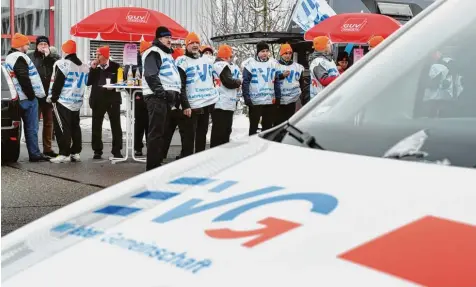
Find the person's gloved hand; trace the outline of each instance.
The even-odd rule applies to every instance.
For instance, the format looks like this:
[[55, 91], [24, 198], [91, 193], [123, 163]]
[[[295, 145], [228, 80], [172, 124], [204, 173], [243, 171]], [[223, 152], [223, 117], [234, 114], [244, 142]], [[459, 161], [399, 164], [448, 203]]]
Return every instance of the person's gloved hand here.
[[50, 104], [52, 103], [52, 101], [51, 97], [47, 97], [46, 102]]

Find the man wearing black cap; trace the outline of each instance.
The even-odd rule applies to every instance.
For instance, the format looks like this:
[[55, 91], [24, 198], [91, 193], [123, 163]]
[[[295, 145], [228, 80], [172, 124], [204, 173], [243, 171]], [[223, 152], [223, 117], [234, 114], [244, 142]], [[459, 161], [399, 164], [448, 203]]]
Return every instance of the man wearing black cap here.
[[[44, 90], [47, 94], [48, 92], [55, 62], [60, 59], [59, 55], [51, 53], [50, 48], [49, 50], [50, 44], [48, 37], [44, 36], [38, 36], [36, 40], [36, 50], [28, 54], [28, 55], [36, 67], [40, 76]], [[46, 97], [39, 99], [39, 110], [38, 114], [39, 118], [43, 115], [43, 131], [42, 135], [43, 147], [43, 154], [54, 159], [57, 155], [52, 148], [53, 126], [53, 120], [52, 105], [46, 102]]]
[[171, 32], [165, 27], [161, 26], [156, 29], [156, 37], [151, 48], [147, 49], [142, 55], [143, 69], [143, 96], [147, 107], [149, 122], [147, 142], [147, 156], [146, 171], [150, 170], [160, 166], [164, 155], [164, 137], [167, 115], [172, 107], [178, 108], [180, 105], [186, 109], [189, 108], [188, 100], [185, 95], [181, 95], [181, 78], [172, 56], [173, 50], [171, 47]]
[[257, 52], [256, 56], [245, 61], [244, 65], [242, 91], [245, 103], [249, 108], [249, 118], [250, 122], [249, 135], [256, 134], [260, 120], [262, 125], [262, 131], [272, 128], [274, 121], [276, 107], [280, 105], [281, 93], [281, 84], [279, 80], [282, 74], [279, 70], [277, 61], [270, 59], [269, 54], [270, 53], [268, 44], [264, 42], [257, 43]]

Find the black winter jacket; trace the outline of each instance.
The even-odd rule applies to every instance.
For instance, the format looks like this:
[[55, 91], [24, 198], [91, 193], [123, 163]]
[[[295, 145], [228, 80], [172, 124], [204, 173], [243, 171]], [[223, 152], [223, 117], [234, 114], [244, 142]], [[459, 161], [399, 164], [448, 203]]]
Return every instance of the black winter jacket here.
[[38, 71], [46, 94], [48, 94], [49, 87], [53, 71], [53, 67], [56, 61], [60, 59], [59, 55], [51, 53], [47, 56], [37, 50], [33, 51], [35, 52], [28, 53], [29, 58], [30, 58]]
[[101, 87], [106, 84], [106, 78], [110, 78], [112, 84], [117, 83], [117, 78], [118, 70], [120, 66], [118, 63], [109, 60], [109, 65], [106, 69], [102, 69], [99, 64], [95, 69], [91, 67], [88, 78], [87, 85], [92, 87], [89, 102], [90, 108], [95, 109], [99, 105], [108, 105], [113, 103], [117, 103], [121, 104], [122, 102], [121, 94], [114, 89], [111, 90]]

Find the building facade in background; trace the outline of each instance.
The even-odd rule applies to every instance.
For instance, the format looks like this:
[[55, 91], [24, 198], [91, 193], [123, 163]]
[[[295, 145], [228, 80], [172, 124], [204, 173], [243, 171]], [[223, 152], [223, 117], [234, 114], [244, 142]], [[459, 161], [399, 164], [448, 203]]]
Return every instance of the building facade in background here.
[[[70, 36], [70, 27], [90, 15], [104, 8], [121, 7], [141, 7], [159, 11], [169, 16], [188, 30], [204, 35], [213, 35], [213, 28], [211, 23], [207, 23], [205, 15], [210, 8], [211, 0], [1, 0], [2, 26], [2, 61], [10, 48], [12, 35], [18, 32], [27, 35], [32, 43], [31, 49], [35, 48], [36, 36], [43, 35], [49, 36], [51, 45], [59, 48], [64, 41], [72, 39], [77, 42], [78, 49], [77, 53], [80, 60], [89, 61], [94, 55], [98, 46], [106, 44], [110, 45], [112, 58], [117, 62], [122, 63], [122, 53], [125, 42], [107, 42]], [[91, 115], [87, 100], [83, 102], [82, 115]]]
[[58, 46], [63, 42], [72, 38], [78, 43], [78, 56], [82, 59], [89, 59], [91, 42], [93, 42], [93, 48], [100, 44], [96, 41], [82, 38], [70, 37], [70, 27], [95, 12], [105, 8], [118, 7], [141, 7], [156, 10], [166, 14], [190, 31], [193, 30], [200, 34], [205, 29], [207, 35], [213, 35], [213, 28], [211, 24], [206, 22], [203, 17], [211, 4], [211, 0], [1, 0], [2, 28], [2, 60], [6, 55], [10, 47], [12, 35], [18, 32], [27, 35], [33, 43], [38, 35], [47, 35], [50, 39], [51, 45]]

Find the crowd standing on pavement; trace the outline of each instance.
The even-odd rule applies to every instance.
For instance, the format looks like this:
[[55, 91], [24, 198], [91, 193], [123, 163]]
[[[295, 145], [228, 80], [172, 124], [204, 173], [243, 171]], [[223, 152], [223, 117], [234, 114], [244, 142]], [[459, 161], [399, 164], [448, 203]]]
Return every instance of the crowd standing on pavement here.
[[[173, 134], [178, 126], [182, 145], [179, 159], [205, 150], [210, 116], [212, 120], [211, 143], [212, 148], [229, 142], [238, 101], [242, 96], [249, 111], [249, 135], [256, 134], [260, 125], [266, 130], [285, 122], [295, 113], [298, 100], [304, 105], [311, 99], [319, 96], [320, 92], [348, 68], [349, 59], [347, 53], [339, 53], [336, 64], [332, 57], [332, 43], [328, 37], [320, 36], [313, 40], [314, 51], [309, 58], [310, 79], [305, 80], [303, 66], [293, 60], [293, 48], [288, 44], [281, 45], [278, 59], [272, 59], [269, 44], [260, 41], [256, 46], [256, 54], [243, 62], [241, 70], [233, 61], [233, 46], [221, 45], [216, 53], [212, 47], [203, 45], [199, 36], [192, 31], [185, 39], [185, 48], [172, 48], [172, 32], [166, 27], [158, 27], [153, 42], [141, 41], [138, 53], [138, 64], [135, 68], [140, 71], [142, 90], [135, 98], [135, 156], [142, 156], [143, 138], [145, 134], [147, 147], [146, 170], [151, 170], [160, 166], [167, 157]], [[109, 46], [97, 48], [96, 58], [86, 64], [77, 57], [75, 40], [67, 40], [61, 47], [63, 58], [51, 52], [49, 39], [43, 35], [37, 38], [35, 51], [27, 55], [30, 42], [26, 36], [16, 33], [12, 39], [12, 44], [5, 64], [19, 96], [30, 162], [48, 161], [61, 163], [81, 160], [82, 140], [79, 111], [83, 103], [86, 86], [91, 86], [89, 104], [92, 110], [92, 139], [93, 159], [101, 159], [103, 154], [102, 127], [106, 112], [110, 120], [113, 140], [111, 154], [116, 158], [122, 158], [122, 130], [120, 116], [121, 94], [112, 88], [105, 88], [105, 84], [115, 84], [122, 69], [119, 64], [111, 60]], [[38, 135], [40, 114], [43, 114], [43, 154], [39, 150]], [[375, 35], [369, 42], [370, 50], [382, 42], [383, 38]], [[52, 148], [53, 130], [60, 150], [57, 155]]]

